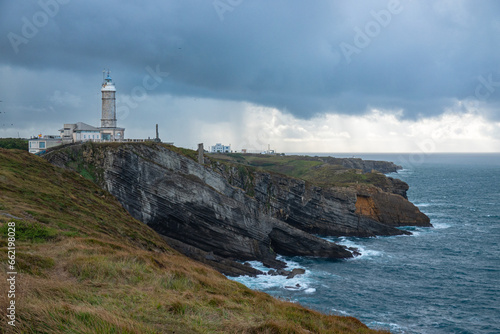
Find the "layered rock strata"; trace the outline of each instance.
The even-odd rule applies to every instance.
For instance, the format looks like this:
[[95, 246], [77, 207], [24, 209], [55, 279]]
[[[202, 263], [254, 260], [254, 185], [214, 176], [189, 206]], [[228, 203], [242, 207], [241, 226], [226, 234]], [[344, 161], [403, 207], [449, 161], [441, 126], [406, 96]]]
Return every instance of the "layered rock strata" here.
[[73, 169], [90, 178], [114, 195], [133, 216], [147, 224], [170, 240], [173, 247], [217, 268], [228, 275], [256, 274], [255, 270], [232, 261], [260, 260], [269, 267], [283, 268], [283, 262], [276, 260], [276, 255], [309, 256], [337, 259], [352, 257], [352, 250], [324, 240], [313, 234], [335, 236], [357, 236], [394, 235], [406, 233], [394, 227], [405, 225], [430, 226], [428, 218], [402, 196], [386, 192], [379, 188], [323, 188], [310, 185], [304, 181], [266, 172], [252, 171], [239, 167], [230, 167], [208, 162], [203, 165], [160, 144], [151, 144], [110, 145], [80, 144], [53, 151], [44, 156], [48, 161], [59, 166]]

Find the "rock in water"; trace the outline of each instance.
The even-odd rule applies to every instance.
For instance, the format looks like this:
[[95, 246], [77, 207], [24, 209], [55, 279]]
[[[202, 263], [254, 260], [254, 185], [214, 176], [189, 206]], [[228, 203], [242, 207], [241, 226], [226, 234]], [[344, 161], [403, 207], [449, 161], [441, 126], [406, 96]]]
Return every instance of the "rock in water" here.
[[305, 273], [305, 269], [299, 268], [294, 268], [286, 278], [289, 279], [291, 279], [298, 275], [306, 274]]

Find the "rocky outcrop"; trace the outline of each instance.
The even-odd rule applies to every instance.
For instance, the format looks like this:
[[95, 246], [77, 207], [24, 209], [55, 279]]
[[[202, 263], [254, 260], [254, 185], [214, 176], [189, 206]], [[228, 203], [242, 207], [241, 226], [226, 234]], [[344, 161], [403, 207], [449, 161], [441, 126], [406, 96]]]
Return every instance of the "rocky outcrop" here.
[[398, 179], [395, 179], [391, 177], [385, 177], [382, 182], [379, 182], [375, 185], [383, 191], [389, 193], [395, 194], [407, 199], [407, 192], [409, 188], [408, 184]]
[[235, 264], [232, 260], [259, 260], [269, 267], [282, 268], [284, 264], [276, 259], [276, 254], [320, 257], [337, 259], [352, 257], [352, 250], [318, 238], [314, 234], [337, 236], [356, 236], [395, 235], [409, 233], [395, 228], [404, 225], [429, 226], [428, 218], [402, 196], [406, 194], [406, 187], [394, 180], [388, 180], [385, 191], [375, 187], [334, 187], [326, 188], [318, 187], [297, 179], [260, 171], [242, 166], [230, 166], [209, 161], [203, 165], [160, 144], [80, 144], [53, 151], [44, 156], [49, 162], [62, 167], [73, 169], [90, 178], [114, 195], [133, 216], [147, 224], [171, 241], [173, 247], [230, 275], [258, 274], [240, 264]]
[[393, 193], [389, 193], [375, 187], [359, 186], [356, 189], [357, 202], [356, 200], [356, 213], [380, 222], [382, 222], [386, 225], [397, 227], [406, 226], [412, 226], [431, 227], [430, 220], [427, 216], [421, 213], [419, 209], [407, 200], [402, 200], [402, 197]]
[[[255, 269], [248, 264], [242, 264], [233, 260], [214, 254], [213, 251], [204, 251], [198, 248], [182, 242], [176, 239], [170, 238], [163, 235], [163, 237], [170, 246], [188, 257], [210, 266], [223, 274], [231, 276], [250, 276], [254, 277], [264, 273], [259, 270]], [[281, 268], [285, 266], [285, 265], [277, 261], [273, 266]]]

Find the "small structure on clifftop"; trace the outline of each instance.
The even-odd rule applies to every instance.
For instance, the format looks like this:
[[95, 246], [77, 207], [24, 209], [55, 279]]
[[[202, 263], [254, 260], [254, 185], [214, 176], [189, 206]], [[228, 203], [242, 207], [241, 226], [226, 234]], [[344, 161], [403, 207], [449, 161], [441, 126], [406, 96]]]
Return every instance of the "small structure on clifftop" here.
[[231, 146], [225, 146], [220, 143], [215, 144], [217, 145], [211, 146], [210, 152], [213, 153], [230, 153], [231, 151]]
[[62, 140], [60, 136], [52, 135], [46, 135], [42, 137], [41, 133], [40, 135], [32, 137], [29, 141], [29, 153], [36, 154], [42, 154], [49, 148], [61, 145], [62, 144]]
[[158, 124], [156, 124], [156, 136], [154, 140], [156, 142], [161, 142], [161, 139], [159, 137]]
[[204, 147], [203, 143], [199, 143], [198, 146], [198, 163], [203, 165], [204, 163]]

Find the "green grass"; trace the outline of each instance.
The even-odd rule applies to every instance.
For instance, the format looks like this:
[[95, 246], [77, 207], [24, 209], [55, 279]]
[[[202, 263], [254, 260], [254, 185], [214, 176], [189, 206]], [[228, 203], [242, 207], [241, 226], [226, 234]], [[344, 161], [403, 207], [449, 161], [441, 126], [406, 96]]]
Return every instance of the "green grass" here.
[[[0, 325], [0, 333], [245, 333], [381, 333], [369, 329], [354, 318], [324, 315], [295, 304], [275, 299], [263, 293], [253, 291], [236, 282], [226, 279], [223, 275], [172, 250], [162, 238], [144, 224], [132, 218], [112, 196], [82, 176], [50, 165], [45, 160], [22, 151], [0, 149], [0, 276], [0, 291], [7, 291], [7, 259], [6, 224], [11, 220], [6, 214], [16, 216], [16, 263], [17, 274], [16, 308], [18, 321], [15, 328]], [[8, 302], [7, 293], [0, 295], [0, 309], [5, 310]]]
[[[15, 226], [16, 240], [21, 241], [28, 241], [37, 243], [42, 242], [46, 242], [54, 238], [58, 235], [58, 230], [53, 228], [47, 227], [42, 224], [37, 222], [33, 222], [17, 221]], [[0, 227], [0, 236], [3, 238], [7, 238], [8, 228], [7, 224]]]
[[197, 151], [185, 148], [179, 147], [173, 146], [175, 145], [165, 144], [163, 142], [162, 146], [172, 151], [185, 156], [195, 161], [198, 161], [198, 153]]
[[383, 174], [377, 173], [362, 173], [362, 171], [348, 168], [340, 165], [331, 164], [310, 156], [289, 156], [273, 155], [251, 154], [232, 153], [228, 154], [211, 154], [210, 158], [222, 164], [237, 166], [239, 170], [245, 173], [249, 173], [249, 167], [259, 170], [285, 175], [291, 177], [305, 180], [313, 184], [324, 186], [334, 186], [345, 187], [360, 183], [379, 186], [385, 184], [386, 178]]
[[29, 143], [28, 144], [28, 139], [14, 138], [0, 138], [0, 148], [11, 149], [17, 149], [21, 150], [28, 151], [28, 147]]

